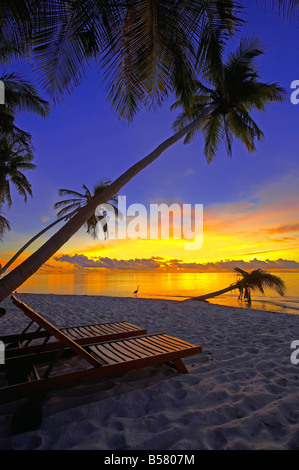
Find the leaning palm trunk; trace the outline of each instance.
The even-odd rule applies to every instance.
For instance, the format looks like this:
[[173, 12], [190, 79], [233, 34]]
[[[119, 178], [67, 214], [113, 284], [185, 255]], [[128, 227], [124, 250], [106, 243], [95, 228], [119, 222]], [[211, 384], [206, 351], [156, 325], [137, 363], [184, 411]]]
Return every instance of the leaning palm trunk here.
[[66, 217], [70, 217], [68, 216], [70, 215], [61, 217], [46, 227], [41, 231], [33, 237], [24, 245], [22, 247], [5, 265], [1, 270], [0, 268], [0, 275], [4, 274], [4, 273], [29, 246], [42, 235], [60, 222], [66, 219]]
[[211, 293], [199, 296], [190, 298], [191, 299], [186, 299], [189, 300], [204, 301], [204, 300], [218, 296], [230, 291], [241, 288], [239, 282], [228, 287], [218, 291]]
[[96, 210], [97, 206], [110, 199], [135, 176], [154, 161], [166, 150], [177, 142], [183, 137], [197, 127], [206, 116], [217, 107], [214, 105], [208, 105], [205, 109], [193, 122], [160, 144], [155, 150], [135, 164], [124, 173], [110, 185], [107, 189], [97, 196], [89, 203], [78, 211], [66, 224], [32, 255], [17, 267], [0, 280], [0, 302], [2, 301], [27, 280], [31, 276], [72, 237]]

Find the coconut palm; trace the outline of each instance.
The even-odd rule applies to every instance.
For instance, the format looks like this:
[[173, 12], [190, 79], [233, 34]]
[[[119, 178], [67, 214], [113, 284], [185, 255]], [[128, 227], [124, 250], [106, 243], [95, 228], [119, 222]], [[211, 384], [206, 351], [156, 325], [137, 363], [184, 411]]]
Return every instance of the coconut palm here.
[[27, 195], [32, 196], [32, 192], [31, 185], [24, 174], [21, 170], [31, 170], [36, 168], [35, 164], [31, 163], [34, 157], [32, 153], [25, 148], [25, 150], [19, 143], [14, 145], [11, 147], [5, 138], [0, 141], [0, 204], [7, 203], [9, 207], [12, 205], [11, 188], [11, 183], [15, 186], [19, 194], [23, 197], [25, 202], [27, 202]]
[[[5, 88], [5, 104], [0, 106], [0, 139], [5, 138], [11, 144], [20, 143], [29, 150], [32, 150], [31, 135], [27, 132], [20, 129], [15, 123], [16, 118], [19, 112], [25, 111], [35, 113], [45, 118], [49, 113], [50, 107], [48, 102], [42, 98], [36, 88], [22, 74], [13, 72], [5, 72], [6, 65], [15, 58], [20, 58], [24, 51], [12, 44], [5, 41], [3, 37], [3, 29], [0, 28], [0, 64], [2, 71], [0, 79], [4, 84]], [[1, 23], [1, 7], [0, 9], [0, 25]]]
[[274, 289], [279, 295], [284, 296], [286, 287], [283, 280], [277, 276], [269, 273], [261, 269], [256, 269], [249, 272], [245, 271], [240, 268], [236, 267], [235, 271], [238, 275], [238, 280], [234, 283], [226, 288], [220, 290], [209, 294], [202, 295], [197, 297], [194, 297], [190, 300], [196, 300], [201, 301], [218, 296], [233, 290], [239, 290], [239, 298], [240, 300], [244, 299], [248, 304], [251, 304], [251, 290], [258, 290], [264, 295], [264, 289], [267, 288]]
[[[59, 190], [59, 196], [73, 196], [73, 198], [68, 200], [60, 201], [55, 204], [55, 209], [60, 209], [56, 216], [59, 218], [50, 224], [38, 233], [22, 246], [20, 250], [0, 269], [0, 275], [3, 275], [7, 270], [29, 246], [41, 236], [62, 221], [70, 220], [80, 208], [87, 204], [94, 196], [104, 190], [110, 183], [108, 180], [95, 185], [94, 189], [92, 194], [87, 187], [83, 184], [84, 193], [80, 193], [75, 191], [63, 189]], [[122, 217], [116, 205], [117, 201], [117, 196], [115, 196], [106, 204], [102, 204], [98, 210], [96, 216], [95, 214], [86, 222], [87, 231], [93, 238], [97, 238], [98, 230], [98, 223], [99, 221], [106, 236], [107, 234], [107, 224], [100, 222], [105, 221], [104, 209], [108, 208], [107, 204], [109, 204], [109, 209], [113, 208], [116, 215]], [[0, 217], [0, 238], [1, 240], [1, 235], [4, 230], [10, 229], [7, 220]]]
[[[234, 137], [240, 140], [250, 153], [256, 151], [255, 142], [263, 137], [263, 133], [250, 115], [253, 109], [263, 111], [268, 102], [283, 101], [283, 89], [276, 84], [260, 82], [259, 77], [253, 63], [254, 59], [262, 54], [262, 49], [257, 40], [242, 40], [236, 52], [230, 54], [226, 62], [221, 69], [208, 69], [205, 74], [206, 84], [197, 81], [193, 84], [195, 92], [190, 106], [179, 115], [173, 125], [175, 132], [184, 129], [188, 123], [193, 122], [209, 106], [214, 106], [213, 110], [204, 117], [185, 137], [184, 143], [188, 143], [198, 132], [203, 133], [205, 142], [204, 153], [208, 163], [213, 159], [221, 143], [225, 142], [228, 156], [232, 155], [232, 145]], [[174, 109], [183, 104], [180, 99], [171, 107]]]
[[[61, 189], [59, 191], [59, 196], [72, 196], [72, 198], [57, 202], [54, 207], [58, 211], [57, 215], [59, 218], [63, 217], [68, 220], [81, 208], [85, 206], [96, 197], [101, 195], [106, 188], [110, 187], [111, 181], [108, 180], [97, 184], [94, 187], [93, 192], [90, 191], [87, 186], [83, 184], [84, 194], [73, 190]], [[89, 217], [85, 224], [87, 233], [97, 240], [98, 236], [98, 227], [101, 226], [105, 234], [107, 234], [107, 223], [105, 223], [106, 209], [111, 209], [112, 208], [116, 216], [120, 217], [121, 215], [117, 207], [117, 195], [114, 195], [107, 201], [97, 208], [97, 211]]]
[[[255, 139], [261, 138], [261, 132], [250, 116], [250, 112], [255, 109], [263, 111], [266, 103], [283, 100], [281, 88], [274, 84], [265, 84], [260, 81], [254, 65], [254, 59], [263, 51], [249, 44], [246, 48], [243, 43], [236, 54], [229, 57], [228, 63], [223, 63], [221, 69], [214, 73], [210, 72], [207, 76], [214, 77], [214, 84], [218, 75], [221, 84], [211, 91], [210, 99], [200, 111], [195, 112], [193, 106], [192, 111], [195, 115], [193, 121], [160, 144], [157, 148], [130, 168], [83, 207], [54, 235], [39, 249], [20, 265], [0, 280], [0, 302], [8, 295], [33, 274], [45, 262], [69, 240], [94, 213], [98, 205], [113, 198], [120, 190], [125, 185], [144, 169], [159, 157], [164, 151], [184, 137], [200, 129], [204, 123], [210, 123], [208, 116], [217, 116], [217, 119], [227, 119], [227, 123], [231, 126], [231, 130], [249, 149], [253, 149]], [[215, 149], [215, 137], [212, 126], [209, 126], [212, 144], [206, 150], [210, 149], [208, 154]], [[231, 96], [226, 93], [226, 89], [230, 90], [230, 84], [225, 82], [225, 79], [233, 82], [236, 87]], [[244, 102], [241, 101], [244, 94]]]
[[250, 304], [251, 302], [251, 290], [258, 290], [264, 295], [264, 289], [267, 288], [274, 289], [279, 295], [284, 296], [285, 292], [285, 285], [283, 280], [277, 276], [271, 274], [261, 269], [257, 269], [253, 270], [249, 273], [245, 271], [240, 268], [235, 268], [235, 272], [239, 275], [240, 278], [237, 282], [239, 285], [240, 296], [239, 294], [240, 301], [242, 298]]
[[5, 84], [5, 105], [0, 105], [0, 139], [5, 138], [7, 142], [11, 144], [20, 143], [24, 148], [26, 147], [29, 151], [33, 151], [31, 135], [17, 126], [15, 122], [18, 113], [22, 111], [31, 112], [39, 115], [45, 118], [49, 113], [50, 107], [48, 102], [42, 99], [34, 86], [20, 74], [16, 73], [11, 73], [7, 74], [1, 74], [0, 79]]
[[5, 232], [11, 230], [11, 227], [9, 222], [1, 213], [1, 208], [0, 211], [0, 239], [1, 241]]

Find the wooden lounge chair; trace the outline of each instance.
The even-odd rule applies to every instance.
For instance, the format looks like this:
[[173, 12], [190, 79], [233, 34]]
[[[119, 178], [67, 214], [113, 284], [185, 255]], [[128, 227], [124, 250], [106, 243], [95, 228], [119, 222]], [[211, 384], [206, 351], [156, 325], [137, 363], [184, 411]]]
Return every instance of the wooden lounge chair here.
[[[93, 381], [101, 378], [131, 371], [158, 364], [171, 362], [179, 372], [187, 373], [188, 371], [181, 358], [201, 353], [202, 349], [178, 338], [172, 337], [163, 333], [159, 334], [137, 336], [86, 346], [81, 345], [30, 308], [26, 306], [26, 314], [37, 324], [59, 341], [60, 347], [58, 351], [47, 352], [43, 358], [51, 356], [51, 361], [45, 365], [34, 359], [40, 357], [39, 353], [22, 357], [5, 360], [5, 370], [12, 373], [15, 363], [19, 367], [22, 362], [22, 372], [26, 371], [27, 380], [0, 388], [0, 403], [18, 400], [24, 398], [39, 398], [44, 396], [47, 392]], [[86, 367], [62, 374], [52, 373], [65, 349], [79, 356]], [[40, 370], [44, 371], [42, 376]], [[39, 370], [36, 364], [40, 366]]]
[[[79, 344], [85, 345], [102, 342], [134, 336], [146, 334], [147, 330], [125, 321], [119, 321], [117, 322], [103, 323], [64, 328], [60, 329], [64, 333]], [[20, 334], [1, 336], [0, 340], [4, 343], [6, 351], [6, 358], [19, 357], [24, 355], [33, 354], [40, 350], [42, 344], [43, 351], [58, 350], [60, 343], [56, 340], [49, 343], [50, 335], [46, 330], [37, 325], [37, 331], [31, 331], [29, 330], [35, 322], [31, 320], [24, 330]], [[15, 297], [11, 296], [13, 303], [27, 315], [29, 311], [29, 307]], [[31, 344], [33, 340], [36, 344]]]

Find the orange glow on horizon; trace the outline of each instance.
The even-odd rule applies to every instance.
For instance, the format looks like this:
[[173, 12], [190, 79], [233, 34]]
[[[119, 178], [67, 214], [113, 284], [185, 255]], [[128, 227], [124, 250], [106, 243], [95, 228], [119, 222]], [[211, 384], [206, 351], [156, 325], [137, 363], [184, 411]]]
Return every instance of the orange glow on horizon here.
[[[144, 260], [156, 260], [153, 264], [153, 270], [157, 269], [158, 259], [160, 259], [160, 270], [182, 271], [195, 268], [189, 264], [196, 263], [205, 265], [209, 263], [215, 264], [227, 260], [238, 260], [249, 261], [255, 258], [262, 261], [270, 260], [274, 261], [280, 259], [299, 262], [299, 247], [297, 215], [299, 211], [299, 196], [294, 194], [277, 201], [267, 198], [261, 193], [258, 203], [248, 202], [217, 204], [204, 208], [203, 245], [201, 249], [193, 250], [185, 250], [186, 239], [161, 239], [153, 240], [147, 239], [103, 240], [93, 240], [88, 236], [83, 228], [66, 243], [51, 259], [40, 268], [39, 273], [68, 273], [98, 269], [96, 262], [99, 258], [109, 260], [127, 261], [124, 265], [126, 270], [130, 269], [130, 260], [143, 260], [140, 266], [150, 271], [151, 263], [146, 264]], [[10, 250], [3, 253], [0, 261], [3, 266], [10, 258], [22, 245], [25, 241], [20, 236], [18, 243], [8, 244]], [[23, 261], [45, 241], [44, 237], [29, 248], [10, 268], [15, 267]], [[84, 268], [84, 262], [77, 264], [72, 260], [76, 255], [83, 256], [88, 267]], [[57, 258], [67, 255], [72, 262], [62, 261]], [[109, 270], [109, 263], [100, 265], [101, 270]], [[274, 188], [268, 188], [266, 193], [274, 192]], [[114, 263], [114, 269], [121, 264]], [[135, 262], [134, 270], [138, 269]], [[216, 271], [218, 266], [213, 266]]]

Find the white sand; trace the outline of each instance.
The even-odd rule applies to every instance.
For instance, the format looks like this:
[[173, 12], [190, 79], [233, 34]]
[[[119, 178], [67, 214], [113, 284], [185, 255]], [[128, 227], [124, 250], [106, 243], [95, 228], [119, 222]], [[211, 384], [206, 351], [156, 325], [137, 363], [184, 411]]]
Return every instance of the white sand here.
[[[163, 300], [93, 296], [21, 294], [17, 296], [60, 327], [97, 322], [126, 320], [146, 328], [149, 333], [165, 332], [203, 347], [203, 353], [183, 360], [189, 369], [190, 374], [180, 374], [164, 364], [119, 376], [101, 380], [88, 385], [49, 393], [43, 404], [44, 417], [41, 426], [35, 431], [12, 436], [10, 429], [11, 416], [18, 406], [17, 402], [0, 405], [0, 449], [94, 449], [117, 450], [187, 450], [210, 449], [299, 449], [299, 365], [293, 365], [290, 360], [292, 340], [299, 340], [299, 316], [295, 315], [227, 307], [198, 302], [178, 302]], [[0, 319], [0, 334], [19, 332], [27, 322], [25, 316], [7, 299], [4, 303], [8, 310], [6, 316]]]

